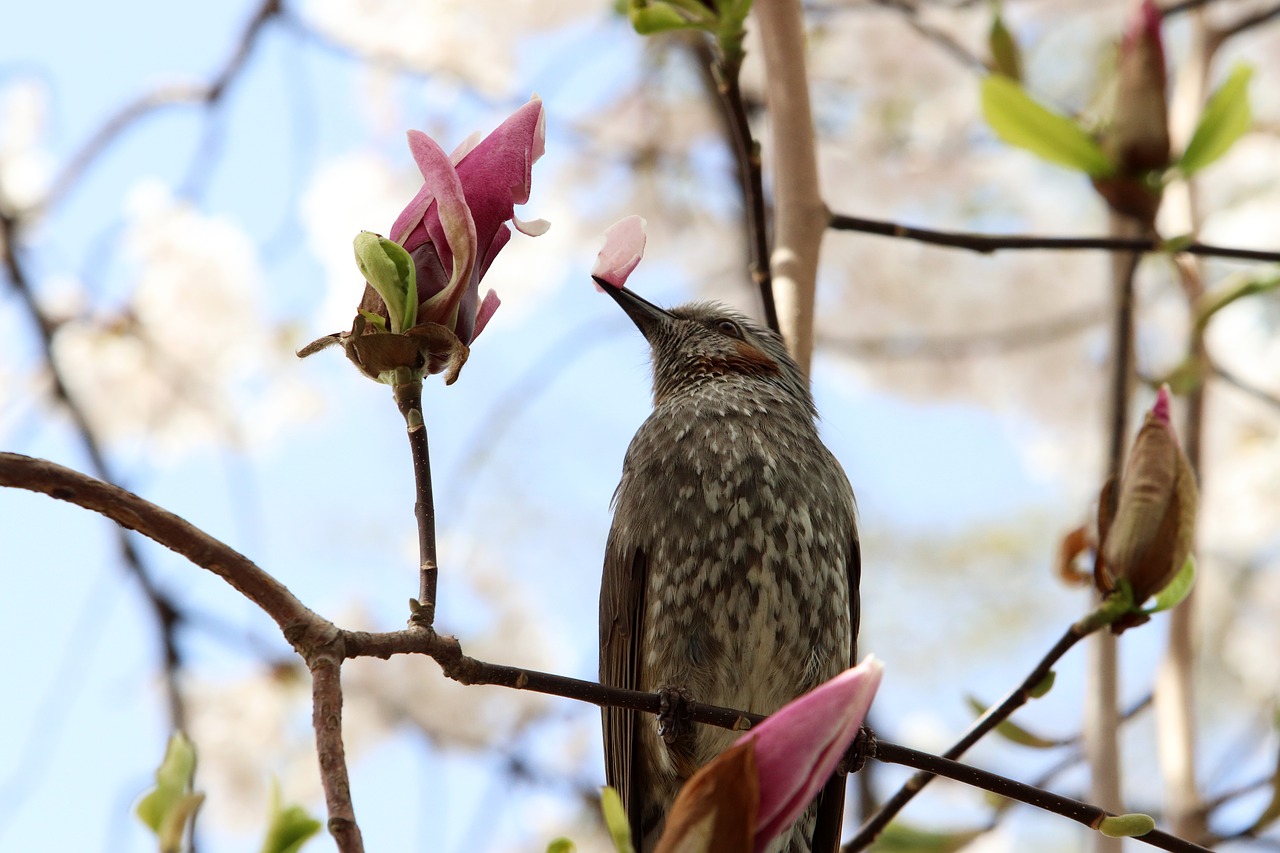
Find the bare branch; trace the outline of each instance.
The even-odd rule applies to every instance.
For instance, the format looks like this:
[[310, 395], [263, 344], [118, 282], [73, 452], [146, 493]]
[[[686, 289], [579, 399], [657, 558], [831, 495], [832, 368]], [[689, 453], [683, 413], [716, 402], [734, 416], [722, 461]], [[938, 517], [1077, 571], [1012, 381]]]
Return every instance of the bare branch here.
[[[43, 362], [50, 376], [55, 397], [67, 413], [88, 457], [91, 469], [103, 480], [113, 483], [117, 480], [85, 411], [70, 391], [63, 372], [53, 355], [53, 337], [57, 326], [38, 302], [18, 253], [20, 222], [0, 212], [0, 257], [8, 279], [37, 334]], [[175, 602], [155, 584], [151, 571], [125, 531], [118, 529], [118, 544], [126, 570], [136, 579], [156, 621], [162, 653], [162, 666], [170, 720], [175, 729], [185, 726], [185, 706], [176, 676], [182, 665], [182, 657], [176, 641], [176, 628], [185, 618]]]
[[771, 132], [771, 157], [774, 168], [775, 204], [774, 244], [771, 263], [779, 320], [787, 345], [798, 364], [807, 374], [812, 356], [816, 276], [820, 248], [829, 214], [820, 194], [815, 139], [805, 63], [806, 44], [803, 13], [799, 0], [769, 0], [754, 5], [752, 12], [758, 22], [766, 71], [766, 96]]
[[[933, 776], [940, 775], [1067, 817], [1096, 831], [1105, 818], [1115, 815], [1094, 805], [1063, 796], [966, 765], [894, 744], [879, 742], [876, 746], [876, 758], [882, 761], [918, 768], [921, 775]], [[1167, 851], [1208, 853], [1208, 849], [1159, 830], [1153, 830], [1133, 839]]]
[[990, 70], [986, 62], [963, 45], [947, 32], [926, 22], [921, 19], [918, 6], [908, 0], [873, 0], [875, 5], [900, 12], [908, 25], [917, 33], [940, 48], [959, 63], [975, 71], [984, 74]]
[[1100, 307], [1091, 307], [1046, 320], [1039, 320], [1006, 328], [955, 334], [932, 334], [843, 337], [819, 335], [818, 343], [833, 350], [856, 358], [893, 360], [930, 359], [948, 360], [983, 355], [998, 355], [1054, 343], [1099, 325], [1106, 317], [1106, 311]]
[[363, 841], [354, 813], [346, 764], [342, 728], [342, 714], [343, 696], [340, 681], [340, 672], [343, 659], [340, 637], [335, 630], [332, 634], [334, 641], [326, 644], [323, 652], [312, 655], [308, 660], [308, 667], [312, 676], [313, 726], [316, 734], [317, 750], [328, 815], [328, 828], [341, 853], [364, 853]]
[[206, 84], [163, 85], [141, 95], [111, 116], [73, 156], [52, 183], [51, 189], [40, 206], [47, 209], [56, 206], [114, 141], [138, 121], [156, 111], [172, 106], [217, 104], [245, 66], [259, 35], [268, 23], [281, 13], [281, 0], [264, 0], [246, 26], [229, 57], [222, 67]]
[[934, 230], [907, 226], [889, 221], [868, 219], [844, 214], [832, 213], [829, 228], [911, 240], [988, 254], [1003, 250], [1086, 250], [1125, 251], [1147, 253], [1170, 251], [1195, 255], [1230, 259], [1280, 262], [1280, 251], [1258, 250], [1217, 246], [1194, 241], [1188, 243], [1172, 242], [1166, 243], [1155, 237], [1066, 237], [1023, 235], [992, 235]]

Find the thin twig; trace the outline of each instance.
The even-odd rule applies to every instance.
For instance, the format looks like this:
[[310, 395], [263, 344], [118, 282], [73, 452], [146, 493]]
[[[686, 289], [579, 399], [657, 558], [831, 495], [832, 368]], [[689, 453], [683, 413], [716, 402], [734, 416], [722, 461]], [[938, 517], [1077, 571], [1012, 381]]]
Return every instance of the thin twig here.
[[[118, 478], [108, 461], [86, 412], [70, 390], [63, 372], [54, 355], [55, 322], [46, 314], [36, 297], [25, 269], [18, 256], [19, 221], [0, 212], [0, 250], [6, 275], [37, 333], [43, 361], [51, 380], [54, 396], [67, 413], [88, 457], [90, 468], [102, 480], [116, 483]], [[186, 720], [185, 705], [178, 681], [178, 673], [184, 663], [176, 639], [176, 630], [185, 617], [176, 602], [155, 584], [153, 573], [125, 530], [116, 529], [117, 542], [125, 568], [137, 581], [157, 625], [162, 654], [162, 667], [170, 722], [174, 728], [183, 729]]]
[[421, 410], [422, 378], [406, 378], [392, 387], [398, 408], [405, 420], [412, 458], [416, 492], [415, 513], [418, 531], [419, 558], [419, 597], [412, 617], [415, 623], [428, 628], [435, 623], [438, 572], [434, 502], [427, 433]]
[[[875, 759], [916, 768], [929, 777], [940, 775], [976, 787], [1067, 817], [1097, 831], [1104, 819], [1115, 815], [1097, 806], [1050, 792], [957, 762], [890, 743], [877, 742]], [[1208, 849], [1159, 830], [1153, 830], [1133, 839], [1161, 849], [1181, 853], [1209, 853]]]
[[1254, 385], [1243, 379], [1233, 372], [1215, 363], [1211, 363], [1210, 368], [1213, 375], [1246, 394], [1263, 403], [1280, 410], [1280, 395]]
[[257, 39], [268, 23], [282, 12], [281, 0], [264, 0], [245, 27], [226, 62], [206, 84], [163, 85], [138, 97], [111, 116], [71, 158], [52, 183], [50, 190], [39, 206], [46, 209], [56, 206], [80, 179], [90, 166], [99, 159], [116, 139], [141, 119], [162, 108], [183, 105], [214, 105], [219, 102], [247, 63]]
[[726, 112], [746, 210], [751, 262], [750, 274], [761, 298], [765, 322], [770, 329], [781, 333], [774, 297], [768, 241], [760, 150], [758, 143], [752, 137], [740, 84], [740, 62], [726, 63], [722, 61], [717, 64], [718, 91]]
[[1098, 325], [1107, 317], [1102, 307], [1095, 306], [1075, 311], [1049, 320], [1039, 320], [1005, 328], [952, 334], [931, 334], [840, 337], [819, 334], [818, 341], [823, 347], [858, 358], [896, 360], [923, 359], [938, 359], [949, 360], [974, 356], [1003, 354], [1019, 350], [1052, 344]]
[[1238, 20], [1221, 28], [1211, 29], [1206, 36], [1206, 43], [1211, 53], [1217, 50], [1225, 41], [1249, 30], [1267, 23], [1280, 16], [1280, 3], [1244, 16]]
[[986, 74], [990, 69], [986, 62], [967, 48], [949, 33], [922, 20], [917, 5], [906, 0], [873, 0], [875, 5], [899, 11], [908, 25], [920, 36], [933, 43], [958, 62], [974, 71]]
[[[975, 743], [1010, 717], [1015, 710], [1025, 704], [1034, 694], [1035, 689], [1045, 682], [1056, 662], [1090, 632], [1081, 622], [1071, 626], [1040, 661], [1026, 678], [999, 703], [990, 708], [970, 726], [964, 735], [942, 755], [947, 759], [957, 759]], [[914, 775], [862, 825], [854, 838], [843, 847], [843, 851], [858, 851], [867, 848], [903, 808], [933, 779], [935, 774], [923, 770]]]
[[992, 235], [916, 228], [889, 221], [868, 219], [833, 212], [829, 225], [831, 229], [859, 232], [909, 240], [988, 254], [1003, 250], [1090, 250], [1123, 251], [1146, 253], [1171, 251], [1203, 256], [1242, 260], [1280, 262], [1280, 251], [1261, 250], [1216, 246], [1195, 241], [1187, 243], [1167, 243], [1150, 236], [1130, 238], [1104, 237], [1054, 237], [1030, 235]]

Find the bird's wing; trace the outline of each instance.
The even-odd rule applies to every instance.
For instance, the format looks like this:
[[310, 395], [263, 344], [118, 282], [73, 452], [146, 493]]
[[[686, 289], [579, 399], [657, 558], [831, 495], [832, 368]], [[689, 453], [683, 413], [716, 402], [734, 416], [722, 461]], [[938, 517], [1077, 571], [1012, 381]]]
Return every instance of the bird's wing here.
[[[817, 799], [817, 812], [811, 848], [814, 853], [832, 853], [838, 849], [842, 830], [847, 776], [838, 771], [825, 784]], [[855, 524], [852, 530], [851, 546], [847, 563], [847, 578], [849, 595], [851, 639], [849, 666], [857, 664], [857, 641], [860, 618], [860, 590], [861, 563], [860, 544]]]
[[[600, 680], [604, 685], [635, 690], [639, 689], [640, 639], [643, 629], [644, 596], [647, 573], [646, 555], [641, 548], [622, 541], [616, 526], [610, 534], [605, 557], [600, 600]], [[633, 840], [640, 844], [640, 810], [637, 799], [643, 789], [643, 763], [637, 755], [636, 730], [637, 712], [604, 706], [602, 713], [607, 783], [618, 791], [631, 824]]]

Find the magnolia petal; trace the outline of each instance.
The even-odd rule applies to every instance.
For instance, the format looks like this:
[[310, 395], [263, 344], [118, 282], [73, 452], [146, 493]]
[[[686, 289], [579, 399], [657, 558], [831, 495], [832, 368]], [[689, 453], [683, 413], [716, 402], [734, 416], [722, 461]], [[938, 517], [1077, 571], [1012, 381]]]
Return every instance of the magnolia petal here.
[[475, 326], [471, 335], [471, 340], [474, 341], [484, 329], [500, 304], [500, 299], [494, 290], [490, 289], [480, 304], [475, 316]]
[[759, 799], [759, 779], [752, 740], [739, 741], [696, 772], [682, 787], [667, 816], [663, 832], [653, 853], [715, 853], [719, 851], [741, 851], [750, 848], [757, 819], [756, 813]]
[[593, 278], [616, 288], [624, 287], [627, 279], [643, 257], [646, 240], [645, 227], [647, 222], [639, 215], [632, 215], [616, 222], [604, 233], [604, 242], [591, 273]]
[[534, 237], [539, 236], [547, 232], [552, 224], [546, 219], [539, 219], [523, 220], [513, 214], [511, 221], [514, 226], [522, 233], [528, 236]]
[[480, 131], [474, 131], [463, 140], [454, 150], [450, 155], [450, 160], [455, 166], [477, 146], [483, 137]]
[[[435, 199], [435, 192], [431, 186], [424, 184], [410, 203], [401, 211], [390, 230], [390, 238], [411, 251], [429, 238], [422, 224], [424, 215]], [[410, 134], [418, 132], [410, 130]]]
[[830, 777], [859, 730], [882, 678], [883, 664], [870, 654], [859, 664], [784, 706], [744, 737], [754, 739], [761, 784], [755, 851], [761, 851], [796, 820]]
[[508, 243], [511, 237], [511, 229], [504, 225], [495, 232], [494, 238], [485, 249], [483, 258], [476, 268], [475, 280], [477, 284], [484, 276], [502, 248]]
[[460, 176], [441, 147], [427, 135], [418, 131], [409, 131], [410, 146], [426, 184], [434, 189], [436, 194], [435, 205], [424, 214], [423, 223], [445, 269], [450, 271], [449, 281], [441, 291], [429, 297], [422, 306], [421, 319], [451, 327], [455, 325], [457, 308], [464, 287], [470, 283], [477, 245], [476, 228]]
[[541, 100], [535, 96], [462, 157], [457, 165], [457, 173], [464, 188], [480, 245], [487, 246], [500, 226], [514, 217], [514, 205], [526, 203], [530, 197], [532, 166], [543, 154], [545, 145], [545, 113]]

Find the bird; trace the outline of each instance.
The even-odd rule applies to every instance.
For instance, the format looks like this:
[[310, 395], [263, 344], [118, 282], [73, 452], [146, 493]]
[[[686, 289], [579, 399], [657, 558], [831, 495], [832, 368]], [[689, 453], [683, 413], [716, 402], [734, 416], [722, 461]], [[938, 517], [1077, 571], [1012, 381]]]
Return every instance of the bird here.
[[[653, 849], [680, 784], [736, 740], [740, 733], [681, 720], [679, 709], [691, 701], [766, 715], [855, 663], [861, 563], [854, 494], [844, 470], [820, 438], [809, 383], [777, 333], [718, 303], [696, 302], [666, 311], [624, 287], [604, 286], [649, 343], [653, 377], [653, 409], [628, 446], [613, 503], [613, 519], [606, 546], [600, 597], [600, 681], [604, 685], [661, 694], [664, 711], [656, 717], [610, 706], [602, 708], [606, 781], [620, 793], [638, 853]], [[844, 776], [833, 776], [815, 802], [769, 850], [782, 853], [828, 853], [838, 847], [843, 819]]]

